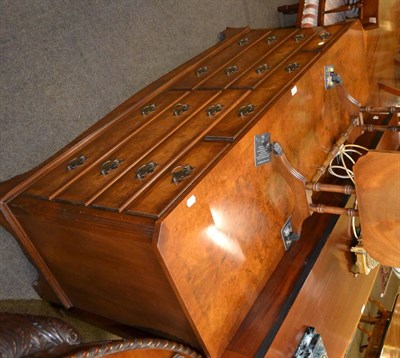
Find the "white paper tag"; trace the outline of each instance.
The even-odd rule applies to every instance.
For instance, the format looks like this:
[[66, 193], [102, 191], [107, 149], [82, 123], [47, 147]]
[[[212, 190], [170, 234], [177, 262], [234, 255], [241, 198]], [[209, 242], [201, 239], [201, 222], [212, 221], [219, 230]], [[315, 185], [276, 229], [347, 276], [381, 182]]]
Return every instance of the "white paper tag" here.
[[196, 197], [197, 196], [193, 195], [191, 196], [187, 199], [187, 200], [186, 204], [188, 208], [192, 207], [196, 202]]

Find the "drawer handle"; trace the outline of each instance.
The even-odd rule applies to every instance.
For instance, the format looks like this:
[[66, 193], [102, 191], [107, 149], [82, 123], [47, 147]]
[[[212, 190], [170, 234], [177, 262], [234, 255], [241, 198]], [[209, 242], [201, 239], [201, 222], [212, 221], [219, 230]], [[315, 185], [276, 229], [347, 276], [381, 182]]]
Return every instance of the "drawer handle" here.
[[264, 63], [266, 64], [263, 64], [256, 69], [255, 71], [257, 74], [261, 74], [265, 72], [271, 68], [267, 65], [269, 64]]
[[232, 66], [231, 66], [225, 69], [225, 71], [224, 71], [227, 76], [229, 76], [234, 73], [238, 72], [239, 70], [238, 66], [234, 65]]
[[152, 112], [156, 110], [156, 104], [151, 104], [146, 106], [141, 110], [141, 114], [144, 116], [145, 116]]
[[187, 104], [177, 103], [179, 104], [176, 104], [173, 110], [173, 115], [175, 116], [179, 116], [183, 114], [185, 112], [191, 107]]
[[248, 44], [249, 43], [249, 39], [247, 37], [240, 39], [241, 40], [237, 43], [241, 46], [244, 46]]
[[288, 71], [286, 72], [291, 73], [295, 71], [300, 68], [300, 64], [296, 62], [290, 64], [285, 67], [285, 71]]
[[136, 178], [140, 180], [142, 180], [148, 175], [154, 172], [155, 169], [158, 164], [153, 161], [150, 161], [150, 162], [143, 165], [137, 169], [136, 174]]
[[278, 39], [276, 35], [272, 35], [274, 36], [270, 36], [265, 39], [267, 40], [265, 40], [268, 45], [270, 45], [277, 41], [277, 39]]
[[303, 34], [298, 34], [294, 36], [294, 41], [297, 43], [303, 40], [303, 38], [304, 40], [306, 36]]
[[330, 37], [331, 35], [332, 34], [328, 32], [324, 32], [320, 34], [319, 37], [324, 40]]
[[218, 103], [214, 105], [209, 107], [206, 111], [207, 115], [208, 116], [210, 117], [221, 111], [224, 106], [219, 103]]
[[101, 166], [100, 171], [101, 169], [101, 174], [105, 176], [106, 175], [107, 175], [113, 170], [117, 169], [122, 161], [118, 159], [114, 159], [116, 160], [111, 160], [104, 162]]
[[83, 165], [84, 163], [87, 159], [84, 155], [79, 156], [81, 157], [77, 157], [73, 159], [68, 163], [67, 168], [68, 171], [71, 171], [75, 169], [79, 166]]
[[208, 71], [208, 67], [204, 66], [199, 68], [198, 68], [195, 73], [197, 77], [199, 77], [207, 73]]
[[188, 164], [187, 164], [183, 166], [181, 166], [181, 165], [174, 168], [171, 172], [172, 179], [170, 183], [177, 184], [181, 183], [183, 179], [191, 175], [192, 171], [193, 171], [194, 167]]
[[251, 104], [249, 104], [244, 106], [243, 106], [239, 108], [238, 113], [239, 116], [243, 118], [244, 117], [248, 115], [253, 112], [254, 112], [255, 108], [255, 105]]

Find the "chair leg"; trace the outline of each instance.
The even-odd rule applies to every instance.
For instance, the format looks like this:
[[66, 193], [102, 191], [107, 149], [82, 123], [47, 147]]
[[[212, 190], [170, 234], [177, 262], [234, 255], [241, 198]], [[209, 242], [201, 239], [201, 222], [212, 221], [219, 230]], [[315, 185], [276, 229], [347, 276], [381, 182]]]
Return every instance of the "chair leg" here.
[[393, 81], [389, 82], [390, 81], [387, 81], [383, 82], [379, 82], [378, 85], [379, 89], [389, 93], [393, 95], [398, 96], [400, 97], [400, 88], [395, 85], [397, 84]]
[[325, 14], [340, 12], [351, 10], [355, 8], [356, 8], [360, 9], [363, 5], [362, 1], [357, 1], [357, 2], [350, 4], [340, 6], [336, 8], [330, 9], [325, 11]]

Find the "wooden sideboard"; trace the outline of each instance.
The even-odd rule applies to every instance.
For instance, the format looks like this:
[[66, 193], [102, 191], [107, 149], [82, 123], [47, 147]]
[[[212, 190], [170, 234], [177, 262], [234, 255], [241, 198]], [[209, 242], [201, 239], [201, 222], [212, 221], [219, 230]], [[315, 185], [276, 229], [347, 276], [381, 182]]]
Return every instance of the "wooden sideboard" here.
[[[134, 95], [70, 144], [39, 167], [0, 185], [1, 222], [16, 238], [65, 308], [73, 307], [184, 342], [204, 351], [209, 357], [234, 356], [251, 357], [262, 342], [256, 339], [248, 345], [235, 349], [236, 335], [246, 324], [262, 293], [276, 304], [270, 314], [277, 314], [284, 305], [285, 297], [297, 280], [303, 263], [319, 242], [318, 235], [308, 242], [302, 234], [300, 241], [309, 246], [291, 264], [280, 232], [292, 214], [295, 203], [293, 191], [270, 161], [266, 149], [269, 140], [280, 142], [292, 165], [310, 181], [333, 144], [350, 123], [350, 112], [334, 90], [324, 90], [325, 65], [334, 65], [352, 95], [364, 103], [369, 95], [362, 27], [358, 21], [326, 28], [300, 29], [226, 29], [224, 40]], [[288, 283], [282, 292], [274, 291], [280, 277]], [[266, 334], [271, 325], [269, 320], [259, 334]]]

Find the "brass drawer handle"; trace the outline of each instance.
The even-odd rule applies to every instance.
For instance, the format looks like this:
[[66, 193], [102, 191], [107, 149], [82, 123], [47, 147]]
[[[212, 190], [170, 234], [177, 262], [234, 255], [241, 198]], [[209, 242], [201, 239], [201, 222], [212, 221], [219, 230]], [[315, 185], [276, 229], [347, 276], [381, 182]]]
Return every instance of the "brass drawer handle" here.
[[240, 39], [241, 40], [237, 43], [241, 46], [244, 46], [248, 44], [249, 43], [249, 39], [247, 37]]
[[137, 169], [136, 174], [136, 178], [140, 180], [142, 180], [148, 175], [154, 172], [155, 169], [158, 164], [153, 161], [150, 161], [150, 162], [143, 165]]
[[295, 71], [300, 68], [300, 64], [296, 62], [290, 64], [285, 67], [285, 71], [288, 71], [286, 72], [291, 73]]
[[267, 65], [269, 64], [267, 64], [266, 63], [261, 65], [254, 71], [258, 74], [261, 74], [265, 72], [271, 68]]
[[276, 42], [278, 38], [277, 37], [276, 35], [272, 35], [274, 36], [270, 36], [265, 39], [267, 40], [265, 40], [268, 45], [270, 45], [275, 42]]
[[173, 113], [174, 116], [179, 116], [181, 115], [185, 112], [191, 107], [187, 104], [185, 104], [179, 103], [174, 106]]
[[255, 108], [255, 105], [251, 104], [249, 104], [244, 106], [243, 106], [239, 108], [238, 113], [239, 116], [243, 118], [244, 117], [248, 115], [253, 112], [254, 112]]
[[303, 34], [298, 34], [294, 36], [294, 41], [298, 43], [299, 42], [303, 40], [303, 38], [304, 40], [306, 36]]
[[175, 167], [171, 172], [171, 174], [172, 178], [171, 183], [176, 184], [178, 184], [182, 182], [184, 178], [190, 176], [194, 168], [194, 167], [188, 164], [187, 164], [183, 166], [182, 165]]
[[326, 32], [321, 33], [319, 36], [322, 40], [324, 40], [330, 37], [331, 35], [331, 33], [330, 33], [326, 31]]
[[67, 168], [68, 171], [71, 171], [75, 169], [79, 166], [83, 165], [87, 158], [83, 155], [79, 156], [81, 157], [77, 157], [73, 159], [68, 163]]
[[225, 69], [225, 71], [224, 71], [227, 76], [229, 76], [234, 73], [238, 72], [239, 70], [238, 66], [234, 65], [232, 66], [231, 66]]
[[114, 159], [116, 160], [111, 160], [104, 162], [101, 166], [100, 170], [102, 175], [107, 175], [113, 170], [117, 169], [122, 161], [118, 159]]
[[199, 77], [207, 73], [208, 71], [208, 67], [204, 66], [199, 68], [198, 68], [195, 73], [197, 77]]
[[156, 104], [151, 104], [146, 106], [141, 110], [141, 114], [144, 116], [145, 116], [152, 112], [156, 110]]
[[208, 116], [210, 117], [221, 111], [224, 106], [219, 103], [218, 103], [214, 105], [209, 107], [206, 111], [207, 115]]

